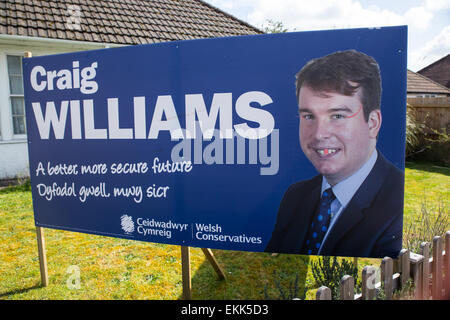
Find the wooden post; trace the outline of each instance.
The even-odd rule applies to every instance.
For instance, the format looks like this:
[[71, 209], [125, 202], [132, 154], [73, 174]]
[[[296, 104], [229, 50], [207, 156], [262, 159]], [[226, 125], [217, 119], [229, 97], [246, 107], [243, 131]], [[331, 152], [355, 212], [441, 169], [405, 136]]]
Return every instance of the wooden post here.
[[[41, 227], [36, 227], [36, 231], [38, 248], [38, 252], [40, 268], [41, 280], [41, 284], [44, 288], [48, 286], [48, 272], [46, 254], [45, 242], [44, 233], [44, 229]], [[26, 51], [24, 54], [25, 59], [26, 58], [30, 58], [32, 57], [32, 53], [30, 51]]]
[[38, 248], [38, 252], [40, 268], [41, 279], [41, 283], [43, 287], [47, 287], [48, 285], [48, 273], [47, 266], [46, 251], [45, 246], [44, 229], [41, 227], [36, 227], [37, 240]]
[[352, 276], [346, 275], [342, 277], [340, 285], [340, 299], [343, 300], [354, 300], [354, 279]]
[[430, 249], [429, 247], [429, 243], [425, 242], [422, 242], [420, 246], [421, 250], [421, 255], [423, 256], [422, 281], [423, 296], [422, 296], [424, 300], [428, 300], [429, 298], [429, 280], [430, 272], [429, 253]]
[[436, 235], [433, 239], [433, 249], [432, 280], [433, 278], [432, 287], [432, 298], [437, 300], [442, 298], [442, 285], [443, 281], [442, 272], [442, 238]]
[[376, 271], [375, 267], [371, 266], [365, 266], [362, 272], [362, 300], [372, 300], [375, 298], [376, 294], [375, 283], [376, 285], [376, 276], [375, 278]]
[[[182, 271], [183, 293], [183, 298], [186, 300], [191, 300], [191, 294], [192, 290], [191, 283], [190, 255], [190, 248], [187, 246], [181, 246]], [[217, 261], [211, 249], [205, 248], [201, 248], [206, 257], [221, 280], [226, 280], [226, 275], [225, 273]]]
[[357, 270], [358, 268], [358, 257], [354, 257], [353, 259], [353, 263]]
[[445, 277], [445, 295], [444, 299], [449, 300], [450, 300], [450, 231], [447, 231], [445, 237], [445, 255], [444, 259]]
[[423, 266], [424, 260], [422, 255], [416, 254], [412, 252], [410, 252], [410, 258], [411, 266], [410, 273], [413, 279], [413, 281], [415, 285], [415, 300], [419, 300], [423, 299], [423, 278], [422, 280], [423, 272]]
[[384, 286], [385, 299], [387, 300], [391, 300], [393, 295], [393, 261], [390, 257], [386, 257], [382, 259], [381, 267], [381, 271], [382, 277], [381, 281]]
[[219, 278], [219, 279], [224, 280], [226, 279], [226, 277], [225, 273], [221, 267], [218, 263], [211, 250], [211, 249], [206, 248], [202, 248], [202, 250], [206, 257], [209, 261], [217, 274]]
[[191, 300], [191, 280], [190, 259], [190, 251], [189, 247], [185, 246], [181, 246], [181, 252], [182, 268], [182, 272], [183, 294], [183, 298], [186, 300]]
[[328, 287], [324, 286], [322, 286], [317, 290], [316, 295], [316, 300], [332, 300], [331, 291]]
[[410, 277], [410, 255], [408, 250], [406, 249], [402, 249], [399, 256], [400, 268], [401, 277], [400, 280], [400, 284], [401, 288], [403, 288]]

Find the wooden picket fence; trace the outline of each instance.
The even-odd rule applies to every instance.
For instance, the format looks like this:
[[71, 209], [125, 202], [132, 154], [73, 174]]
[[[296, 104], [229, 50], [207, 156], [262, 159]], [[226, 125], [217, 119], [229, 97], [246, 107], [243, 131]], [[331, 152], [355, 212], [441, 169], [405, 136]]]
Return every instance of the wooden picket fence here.
[[[421, 245], [421, 250], [420, 254], [412, 253], [405, 249], [402, 250], [398, 258], [394, 260], [388, 257], [383, 258], [380, 266], [381, 274], [380, 282], [375, 283], [377, 269], [372, 266], [366, 266], [362, 272], [362, 286], [361, 293], [357, 294], [354, 293], [354, 280], [352, 276], [346, 275], [341, 279], [340, 290], [340, 300], [371, 300], [376, 298], [381, 293], [384, 299], [391, 300], [395, 290], [400, 290], [411, 284], [414, 291], [414, 299], [421, 300], [450, 300], [450, 231], [446, 231], [445, 238], [438, 236], [434, 237], [433, 242], [432, 256], [430, 258], [430, 243], [423, 242]], [[331, 290], [327, 287], [323, 286], [318, 289], [316, 296], [316, 300], [331, 300]], [[445, 241], [445, 252], [443, 246]]]

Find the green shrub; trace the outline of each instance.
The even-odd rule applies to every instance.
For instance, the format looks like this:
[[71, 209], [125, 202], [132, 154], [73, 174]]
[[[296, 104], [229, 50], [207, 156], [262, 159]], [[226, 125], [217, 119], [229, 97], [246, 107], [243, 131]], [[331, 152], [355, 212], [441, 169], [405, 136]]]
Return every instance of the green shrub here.
[[450, 165], [450, 135], [446, 132], [446, 128], [443, 128], [439, 131], [431, 128], [427, 128], [424, 124], [417, 121], [415, 116], [413, 107], [409, 106], [408, 105], [406, 117], [406, 146], [405, 155], [408, 160], [417, 160], [431, 162], [437, 164]]
[[288, 30], [281, 21], [275, 21], [271, 19], [266, 19], [266, 20], [262, 27], [260, 28], [262, 29], [264, 33], [286, 33]]
[[446, 166], [450, 165], [450, 136], [444, 128], [442, 131], [431, 130], [434, 133], [425, 138], [427, 145], [425, 152], [421, 155], [421, 159]]
[[266, 300], [291, 300], [296, 299], [305, 300], [306, 296], [307, 289], [305, 288], [299, 296], [300, 291], [298, 274], [296, 274], [295, 279], [289, 281], [287, 288], [284, 288], [277, 276], [276, 271], [273, 272], [274, 278], [274, 282], [275, 286], [278, 291], [278, 297], [270, 296], [268, 289], [267, 283], [264, 288], [264, 295]]
[[[343, 259], [340, 264], [335, 256], [331, 260], [331, 257], [325, 256], [321, 257], [317, 263], [312, 262], [312, 273], [317, 287], [324, 286], [328, 287], [331, 291], [333, 301], [340, 298], [340, 284], [341, 280], [344, 275], [349, 275], [353, 277], [356, 283], [358, 283], [358, 270], [356, 266], [350, 261]], [[355, 284], [355, 291], [357, 287]]]
[[24, 178], [17, 178], [17, 180], [13, 181], [13, 184], [4, 187], [0, 189], [0, 194], [3, 193], [10, 193], [18, 191], [20, 192], [24, 192], [31, 191], [31, 186], [30, 179], [31, 178], [28, 177]]
[[406, 115], [406, 156], [407, 158], [426, 150], [426, 146], [424, 146], [424, 141], [425, 135], [424, 130], [425, 126], [421, 123], [416, 120], [414, 113], [414, 109], [408, 105]]
[[443, 234], [450, 229], [450, 212], [446, 203], [441, 198], [434, 206], [427, 203], [426, 200], [423, 200], [420, 214], [412, 221], [404, 227], [404, 236], [403, 245], [409, 250], [416, 253], [420, 253], [420, 244], [423, 242], [428, 242], [432, 244], [434, 236]]
[[398, 289], [393, 292], [393, 300], [415, 300], [415, 285], [412, 279], [408, 279], [401, 289]]

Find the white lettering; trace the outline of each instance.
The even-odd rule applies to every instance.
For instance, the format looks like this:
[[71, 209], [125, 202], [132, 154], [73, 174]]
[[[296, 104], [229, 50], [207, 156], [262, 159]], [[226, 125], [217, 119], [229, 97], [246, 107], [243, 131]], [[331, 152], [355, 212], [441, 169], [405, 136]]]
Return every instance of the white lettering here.
[[[158, 139], [159, 131], [164, 130], [170, 131], [171, 139], [174, 140], [184, 138], [172, 98], [170, 95], [166, 95], [162, 96], [158, 96], [152, 120], [148, 138], [151, 139]], [[167, 120], [162, 120], [164, 114]]]
[[146, 118], [145, 101], [145, 97], [134, 97], [134, 119], [135, 139], [146, 139]]
[[209, 114], [208, 114], [202, 94], [189, 94], [185, 96], [186, 118], [186, 138], [189, 139], [196, 138], [195, 133], [196, 114], [202, 131], [204, 139], [208, 140], [212, 138], [218, 115], [220, 114], [220, 135], [221, 139], [227, 139], [231, 138], [230, 134], [232, 129], [232, 93], [215, 93], [213, 97]]
[[32, 87], [34, 90], [39, 92], [44, 90], [46, 88], [47, 82], [43, 80], [38, 83], [37, 76], [39, 73], [41, 77], [44, 77], [46, 74], [46, 69], [39, 65], [34, 67], [33, 68], [30, 74], [30, 80]]
[[[38, 65], [32, 68], [30, 75], [30, 80], [32, 88], [36, 91], [40, 92], [46, 89], [50, 91], [54, 90], [56, 84], [56, 89], [60, 90], [73, 89], [80, 89], [80, 92], [84, 94], [92, 94], [98, 91], [98, 83], [94, 79], [96, 76], [96, 68], [98, 67], [98, 63], [94, 62], [89, 66], [83, 68], [80, 73], [79, 65], [79, 61], [72, 61], [72, 71], [68, 69], [52, 70], [47, 71], [43, 66]], [[38, 82], [38, 74], [41, 79]], [[46, 81], [42, 78], [46, 77]]]
[[119, 126], [119, 113], [118, 98], [111, 98], [107, 100], [108, 108], [108, 129], [110, 139], [133, 139], [133, 131], [131, 128], [121, 129]]
[[249, 139], [261, 139], [269, 135], [272, 131], [274, 129], [275, 123], [274, 119], [270, 112], [259, 108], [252, 107], [250, 103], [257, 103], [262, 107], [272, 103], [273, 102], [270, 96], [263, 92], [257, 91], [243, 93], [236, 101], [236, 112], [241, 118], [259, 123], [259, 128], [251, 128], [245, 123], [234, 125], [235, 130], [243, 137]]
[[95, 127], [94, 116], [94, 109], [93, 100], [89, 99], [90, 100], [84, 100], [83, 103], [84, 116], [85, 132], [85, 138], [88, 139], [107, 139], [107, 129], [96, 129]]
[[50, 126], [52, 127], [55, 135], [56, 139], [64, 139], [64, 134], [66, 122], [68, 107], [68, 101], [61, 101], [60, 115], [57, 114], [54, 102], [49, 100], [46, 105], [45, 119], [42, 112], [41, 106], [39, 102], [33, 102], [32, 105], [36, 121], [41, 139], [49, 139], [50, 133]]

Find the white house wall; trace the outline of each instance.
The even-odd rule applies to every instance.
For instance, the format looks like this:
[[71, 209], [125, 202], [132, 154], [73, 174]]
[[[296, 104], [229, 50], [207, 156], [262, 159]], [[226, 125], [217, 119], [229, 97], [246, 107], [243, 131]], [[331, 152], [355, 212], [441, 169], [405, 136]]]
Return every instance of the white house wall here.
[[12, 141], [9, 143], [3, 140], [0, 144], [0, 179], [12, 178], [17, 177], [25, 177], [29, 176], [28, 157], [28, 153], [27, 146], [26, 142], [20, 141]]
[[4, 35], [0, 35], [0, 179], [7, 179], [19, 177], [29, 176], [28, 153], [26, 135], [14, 135], [10, 99], [10, 94], [7, 64], [7, 55], [14, 55], [23, 56], [26, 51], [30, 51], [33, 56], [45, 55], [87, 50], [104, 48], [110, 46], [107, 44], [97, 43], [90, 43], [71, 41], [61, 41], [49, 39], [22, 37], [16, 37]]

